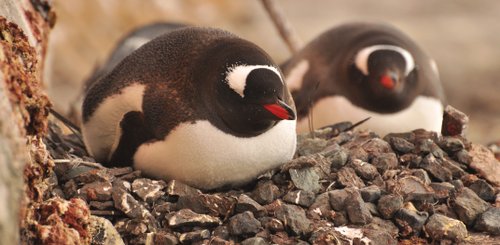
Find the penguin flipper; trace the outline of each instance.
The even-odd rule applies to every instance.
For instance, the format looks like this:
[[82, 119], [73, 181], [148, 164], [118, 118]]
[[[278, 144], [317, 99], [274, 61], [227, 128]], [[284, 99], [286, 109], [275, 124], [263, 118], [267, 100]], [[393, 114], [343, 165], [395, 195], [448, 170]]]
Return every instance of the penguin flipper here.
[[122, 167], [133, 166], [133, 157], [136, 151], [141, 144], [148, 141], [155, 139], [151, 131], [146, 125], [144, 121], [144, 116], [142, 112], [138, 111], [130, 111], [124, 115], [120, 123], [120, 127], [121, 133], [120, 137], [119, 142], [111, 157], [110, 161], [108, 165], [115, 167]]

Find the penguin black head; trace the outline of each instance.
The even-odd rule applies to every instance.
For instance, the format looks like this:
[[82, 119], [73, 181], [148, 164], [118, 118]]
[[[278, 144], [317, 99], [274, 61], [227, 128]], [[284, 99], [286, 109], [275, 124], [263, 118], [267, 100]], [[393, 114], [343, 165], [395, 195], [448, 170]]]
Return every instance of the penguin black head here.
[[201, 62], [208, 64], [210, 69], [204, 71], [206, 78], [194, 78], [196, 80], [216, 77], [215, 81], [207, 82], [209, 88], [212, 92], [208, 93], [210, 102], [214, 107], [210, 111], [216, 114], [225, 127], [229, 128], [232, 134], [245, 137], [255, 136], [266, 131], [282, 120], [296, 120], [296, 114], [294, 104], [283, 80], [279, 69], [265, 52], [250, 42], [238, 40], [227, 40], [205, 52], [205, 58]]
[[278, 69], [272, 66], [264, 65], [240, 65], [236, 64], [229, 68], [225, 76], [225, 81], [219, 88], [219, 105], [223, 105], [219, 108], [219, 115], [229, 128], [244, 135], [259, 133], [264, 131], [275, 125], [279, 120], [294, 120], [296, 117], [293, 106], [287, 92], [280, 73]]
[[401, 109], [400, 106], [405, 105], [404, 101], [411, 101], [411, 98], [416, 96], [416, 89], [418, 76], [415, 67], [415, 63], [411, 53], [401, 47], [390, 45], [372, 45], [361, 49], [355, 54], [349, 75], [349, 80], [357, 85], [361, 89], [351, 90], [359, 100], [360, 103], [367, 108], [373, 107], [376, 111], [385, 112], [392, 112]]

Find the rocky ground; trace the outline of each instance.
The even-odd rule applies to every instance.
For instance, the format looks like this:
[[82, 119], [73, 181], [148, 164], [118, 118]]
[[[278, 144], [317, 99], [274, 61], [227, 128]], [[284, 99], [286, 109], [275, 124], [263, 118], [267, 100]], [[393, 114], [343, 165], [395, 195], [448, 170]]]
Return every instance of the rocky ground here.
[[[500, 164], [490, 149], [470, 142], [462, 135], [467, 122], [465, 115], [449, 107], [442, 136], [422, 130], [399, 134], [390, 134], [382, 138], [371, 132], [351, 130], [352, 123], [343, 123], [299, 137], [296, 157], [279, 169], [260, 175], [256, 181], [243, 188], [207, 192], [196, 189], [174, 180], [167, 181], [151, 179], [130, 168], [103, 168], [88, 157], [77, 135], [63, 135], [55, 124], [50, 124], [51, 131], [46, 143], [55, 163], [50, 189], [51, 198], [39, 207], [43, 224], [38, 229], [40, 241], [47, 242], [67, 241], [76, 235], [85, 236], [93, 244], [139, 244], [378, 244], [479, 244], [500, 244]], [[58, 232], [60, 226], [73, 232]]]

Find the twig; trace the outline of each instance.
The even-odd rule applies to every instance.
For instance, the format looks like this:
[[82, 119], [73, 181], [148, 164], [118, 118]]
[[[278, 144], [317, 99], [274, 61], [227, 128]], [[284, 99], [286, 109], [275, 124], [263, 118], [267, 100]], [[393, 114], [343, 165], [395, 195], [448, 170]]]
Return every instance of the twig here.
[[72, 163], [78, 165], [83, 165], [89, 167], [101, 169], [105, 168], [98, 163], [85, 161], [78, 159], [54, 159], [53, 162], [56, 163]]
[[315, 138], [314, 126], [313, 115], [313, 98], [314, 98], [319, 87], [320, 82], [317, 82], [313, 90], [308, 99], [309, 99], [308, 104], [309, 110], [308, 117], [308, 121], [310, 134], [313, 139]]
[[261, 2], [278, 30], [279, 34], [287, 45], [292, 54], [295, 54], [302, 46], [302, 42], [284, 15], [282, 9], [279, 8], [275, 0], [262, 0]]
[[72, 129], [77, 130], [75, 131], [81, 132], [81, 129], [76, 125], [72, 122], [63, 116], [63, 115], [56, 111], [52, 108], [50, 108], [50, 112], [54, 117], [62, 122], [75, 133]]
[[344, 130], [344, 132], [349, 131], [353, 129], [362, 124], [372, 118], [370, 117], [368, 117], [354, 124], [350, 127]]

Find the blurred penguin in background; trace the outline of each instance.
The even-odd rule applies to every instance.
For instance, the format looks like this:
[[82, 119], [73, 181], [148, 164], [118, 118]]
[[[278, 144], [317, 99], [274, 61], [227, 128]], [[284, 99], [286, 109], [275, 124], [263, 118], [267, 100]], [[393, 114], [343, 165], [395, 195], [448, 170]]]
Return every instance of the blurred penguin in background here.
[[282, 70], [296, 104], [298, 120], [297, 132], [306, 132], [309, 128], [308, 115], [312, 113], [313, 123], [312, 128], [320, 128], [343, 121], [355, 122], [372, 117], [360, 127], [370, 129], [383, 136], [390, 132], [403, 132], [419, 128], [439, 132], [441, 127], [443, 104], [445, 99], [436, 64], [412, 39], [396, 28], [385, 24], [361, 23], [348, 23], [328, 30], [312, 41], [282, 65]]

